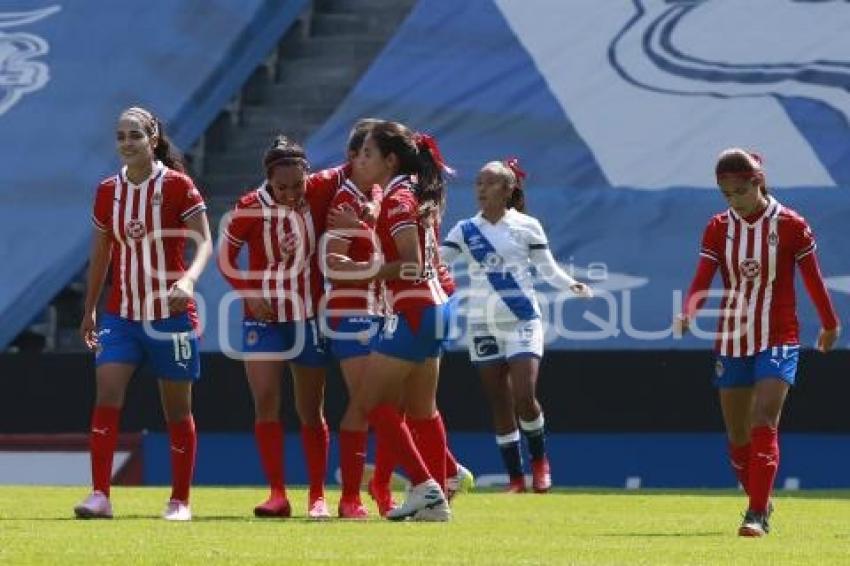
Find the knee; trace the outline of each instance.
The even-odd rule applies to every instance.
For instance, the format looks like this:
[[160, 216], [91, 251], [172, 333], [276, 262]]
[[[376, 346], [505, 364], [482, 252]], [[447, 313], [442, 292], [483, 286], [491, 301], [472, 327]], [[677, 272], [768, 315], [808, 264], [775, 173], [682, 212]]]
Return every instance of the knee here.
[[540, 411], [539, 405], [534, 397], [515, 399], [515, 405], [516, 411], [522, 420], [527, 421], [534, 420], [539, 415]]
[[301, 402], [296, 405], [296, 410], [302, 425], [309, 427], [320, 427], [324, 422], [323, 412], [321, 403], [309, 403]]
[[770, 406], [760, 404], [756, 403], [753, 410], [752, 421], [752, 426], [754, 427], [769, 426], [774, 428], [778, 426], [780, 415], [779, 411]]

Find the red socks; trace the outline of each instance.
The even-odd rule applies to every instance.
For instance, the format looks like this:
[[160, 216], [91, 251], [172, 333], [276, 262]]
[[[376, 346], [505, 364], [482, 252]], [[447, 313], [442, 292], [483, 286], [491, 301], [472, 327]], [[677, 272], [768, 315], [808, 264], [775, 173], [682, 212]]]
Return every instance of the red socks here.
[[192, 414], [182, 421], [168, 424], [172, 472], [172, 488], [171, 499], [180, 501], [188, 504], [190, 488], [194, 470], [197, 440], [194, 420]]
[[447, 451], [446, 440], [446, 434], [440, 413], [438, 411], [431, 419], [412, 419], [408, 417], [407, 422], [417, 447], [427, 465], [430, 474], [445, 492], [446, 474], [446, 455]]
[[[450, 450], [447, 444], [446, 452], [445, 456], [446, 460], [445, 464], [446, 468], [446, 474], [447, 478], [454, 477], [458, 475], [458, 463]], [[446, 443], [447, 441], [447, 435], [446, 437]]]
[[262, 467], [273, 495], [285, 496], [285, 481], [283, 455], [283, 433], [280, 421], [266, 421], [262, 422], [256, 422], [254, 432]]
[[310, 502], [324, 496], [324, 484], [327, 471], [328, 448], [329, 442], [329, 432], [326, 422], [318, 427], [310, 427], [302, 426], [301, 433], [308, 471], [309, 483], [309, 496]]
[[394, 458], [402, 467], [406, 473], [413, 486], [417, 485], [431, 478], [427, 468], [411, 436], [410, 431], [396, 408], [388, 403], [375, 407], [368, 415], [368, 421], [377, 435], [377, 443], [379, 447], [383, 444]]
[[120, 407], [96, 406], [92, 415], [90, 437], [90, 456], [93, 490], [102, 491], [108, 498], [110, 494], [113, 456], [116, 447], [120, 421]]
[[751, 429], [750, 457], [748, 481], [749, 509], [759, 513], [765, 513], [778, 469], [779, 459], [779, 450], [777, 429], [769, 426], [758, 426]]
[[366, 456], [367, 432], [340, 429], [339, 434], [340, 469], [342, 484], [342, 498], [359, 498], [360, 485], [362, 480]]
[[738, 446], [728, 443], [728, 451], [730, 460], [730, 464], [739, 482], [742, 486], [745, 492], [749, 495], [749, 467], [751, 444], [749, 443], [744, 445]]

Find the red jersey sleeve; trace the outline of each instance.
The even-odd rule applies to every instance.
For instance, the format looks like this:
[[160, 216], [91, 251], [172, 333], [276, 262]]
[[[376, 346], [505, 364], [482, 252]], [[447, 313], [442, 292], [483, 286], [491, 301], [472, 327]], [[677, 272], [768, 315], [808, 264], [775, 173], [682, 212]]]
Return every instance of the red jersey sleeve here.
[[310, 204], [312, 210], [323, 217], [326, 216], [330, 206], [339, 188], [345, 180], [345, 166], [327, 169], [312, 174], [308, 177], [305, 197]]
[[418, 218], [418, 205], [412, 194], [402, 191], [396, 191], [385, 199], [382, 205], [382, 211], [385, 210], [387, 230], [390, 236], [394, 236], [398, 231], [407, 227], [416, 227]]
[[723, 258], [724, 252], [723, 240], [724, 236], [724, 226], [716, 215], [709, 222], [705, 229], [702, 239], [700, 250], [700, 256], [719, 264]]
[[188, 176], [182, 175], [180, 177], [182, 182], [179, 189], [180, 203], [178, 211], [180, 220], [184, 222], [191, 217], [198, 213], [206, 210], [206, 206], [200, 192], [195, 186], [192, 180]]
[[793, 248], [795, 260], [799, 263], [802, 259], [811, 254], [816, 250], [816, 241], [812, 230], [804, 218], [798, 216], [794, 220], [795, 235]]
[[259, 209], [255, 207], [251, 208], [246, 202], [246, 196], [237, 204], [222, 230], [221, 248], [218, 257], [218, 265], [222, 274], [235, 290], [243, 290], [251, 288], [250, 282], [242, 276], [237, 263], [237, 258], [242, 247], [249, 238], [253, 218], [258, 218]]
[[114, 193], [114, 180], [111, 182], [105, 181], [99, 185], [96, 191], [92, 215], [92, 222], [95, 228], [102, 232], [107, 232], [111, 231]]

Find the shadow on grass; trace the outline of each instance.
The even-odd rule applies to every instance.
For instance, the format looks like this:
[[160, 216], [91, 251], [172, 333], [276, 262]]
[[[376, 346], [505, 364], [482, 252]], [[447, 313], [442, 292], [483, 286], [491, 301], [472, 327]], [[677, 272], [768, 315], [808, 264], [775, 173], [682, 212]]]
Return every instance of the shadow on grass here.
[[662, 538], [675, 537], [713, 537], [728, 534], [726, 531], [708, 531], [704, 532], [697, 532], [693, 533], [679, 532], [657, 533], [639, 533], [635, 532], [625, 533], [609, 533], [593, 535], [591, 536], [608, 537], [614, 537], [618, 538], [623, 537], [631, 538], [654, 537]]

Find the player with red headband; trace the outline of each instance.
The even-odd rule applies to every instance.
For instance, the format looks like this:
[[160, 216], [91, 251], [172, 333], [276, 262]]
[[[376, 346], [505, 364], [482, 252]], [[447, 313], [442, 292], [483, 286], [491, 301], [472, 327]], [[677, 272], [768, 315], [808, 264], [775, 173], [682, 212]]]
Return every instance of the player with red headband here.
[[422, 202], [441, 201], [444, 188], [442, 159], [432, 137], [415, 136], [407, 127], [394, 122], [381, 122], [371, 128], [354, 168], [362, 170], [365, 180], [377, 182], [384, 187], [384, 197], [376, 228], [379, 243], [384, 257], [358, 263], [347, 256], [328, 254], [328, 265], [338, 279], [383, 280], [387, 288], [387, 299], [391, 314], [387, 318], [384, 329], [368, 358], [366, 373], [370, 378], [352, 397], [351, 404], [367, 418], [377, 435], [379, 444], [385, 444], [405, 471], [413, 486], [404, 504], [389, 511], [386, 517], [396, 520], [412, 517], [421, 520], [442, 521], [450, 519], [450, 511], [442, 487], [435, 477], [445, 470], [446, 447], [445, 432], [439, 414], [432, 410], [415, 440], [400, 413], [399, 400], [412, 392], [417, 399], [433, 402], [436, 397], [437, 376], [432, 371], [416, 372], [418, 367], [439, 356], [446, 323], [444, 308], [447, 298], [437, 278], [433, 263], [438, 245], [431, 225], [423, 221], [419, 211]]
[[491, 405], [497, 442], [509, 477], [509, 491], [517, 493], [526, 491], [520, 447], [520, 428], [526, 438], [531, 457], [532, 487], [537, 492], [547, 492], [551, 486], [550, 465], [545, 451], [543, 410], [536, 396], [536, 386], [543, 349], [543, 332], [539, 306], [534, 293], [533, 266], [541, 277], [554, 287], [569, 290], [581, 296], [592, 297], [590, 287], [574, 279], [560, 268], [548, 248], [548, 241], [541, 225], [536, 219], [525, 214], [524, 173], [515, 157], [504, 161], [493, 161], [484, 165], [476, 178], [476, 189], [480, 210], [478, 214], [455, 225], [444, 240], [440, 253], [448, 265], [461, 256], [470, 264], [470, 289], [467, 314], [470, 358], [478, 370]]
[[785, 400], [790, 388], [795, 382], [800, 347], [794, 287], [795, 265], [799, 268], [808, 292], [817, 309], [822, 326], [817, 342], [818, 349], [825, 353], [832, 348], [839, 335], [839, 324], [821, 275], [815, 252], [815, 238], [804, 217], [781, 204], [768, 193], [761, 157], [736, 147], [721, 152], [715, 167], [717, 182], [729, 206], [727, 210], [711, 218], [704, 232], [697, 271], [685, 300], [683, 313], [674, 319], [674, 330], [680, 334], [688, 330], [696, 313], [705, 300], [715, 272], [720, 269], [724, 291], [716, 337], [716, 384], [729, 443], [730, 463], [750, 502], [738, 535], [752, 537], [767, 535], [772, 507], [770, 497], [779, 462], [778, 425]]
[[[325, 290], [316, 252], [319, 240], [324, 231], [328, 208], [337, 188], [345, 181], [345, 169], [339, 168], [310, 174], [304, 150], [297, 144], [280, 135], [265, 155], [263, 161], [267, 179], [260, 187], [244, 194], [224, 226], [218, 264], [226, 279], [244, 298], [243, 345], [246, 373], [254, 400], [256, 417], [255, 434], [263, 467], [272, 491], [268, 500], [253, 510], [257, 517], [289, 517], [291, 509], [285, 490], [283, 463], [283, 433], [280, 419], [281, 375], [287, 361], [293, 373], [296, 409], [302, 424], [302, 437], [309, 477], [308, 516], [312, 518], [329, 518], [324, 492], [329, 435], [323, 412], [326, 365], [328, 361], [317, 322], [318, 307]], [[237, 255], [246, 244], [249, 252], [249, 270], [245, 272], [236, 269]]]
[[[110, 485], [113, 458], [126, 388], [137, 367], [149, 364], [157, 374], [163, 411], [168, 425], [172, 471], [172, 492], [163, 517], [168, 520], [190, 521], [189, 494], [195, 461], [196, 435], [191, 403], [192, 385], [200, 376], [194, 285], [213, 251], [204, 201], [189, 177], [178, 153], [174, 150], [159, 120], [145, 108], [133, 107], [122, 112], [117, 125], [117, 149], [124, 166], [118, 174], [102, 181], [97, 190], [92, 218], [95, 229], [88, 269], [88, 284], [80, 332], [86, 347], [96, 351], [96, 400], [91, 422], [91, 457], [93, 492], [73, 510], [78, 518], [111, 518]], [[112, 287], [103, 315], [96, 321], [96, 307], [111, 262]], [[195, 256], [188, 268], [184, 265], [184, 245], [188, 236], [195, 242]]]

